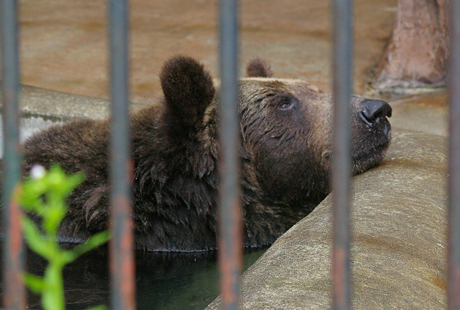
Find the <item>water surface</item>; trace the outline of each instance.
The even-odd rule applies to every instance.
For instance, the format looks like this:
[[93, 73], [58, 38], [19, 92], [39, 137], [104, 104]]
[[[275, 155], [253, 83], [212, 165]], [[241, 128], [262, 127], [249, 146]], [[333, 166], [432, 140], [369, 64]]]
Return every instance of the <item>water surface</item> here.
[[[219, 281], [218, 264], [216, 260], [216, 252], [182, 253], [160, 253], [136, 251], [136, 260], [137, 309], [142, 310], [164, 309], [169, 310], [175, 309], [180, 310], [185, 309], [196, 310], [203, 309], [219, 295]], [[65, 268], [64, 273], [66, 304], [66, 310], [79, 310], [103, 304], [110, 305], [110, 297], [107, 247], [104, 246], [87, 254]], [[46, 264], [44, 260], [28, 250], [27, 269], [32, 273], [42, 275]], [[245, 253], [243, 265], [245, 269], [254, 263], [265, 250], [258, 250]], [[39, 297], [29, 292], [28, 309], [41, 309]]]

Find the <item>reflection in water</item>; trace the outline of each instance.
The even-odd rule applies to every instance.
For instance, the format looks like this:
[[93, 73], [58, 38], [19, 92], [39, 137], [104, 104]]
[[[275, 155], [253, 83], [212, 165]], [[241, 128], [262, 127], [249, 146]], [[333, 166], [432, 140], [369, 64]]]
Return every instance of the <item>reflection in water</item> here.
[[[137, 310], [156, 309], [203, 309], [219, 295], [219, 283], [218, 264], [216, 260], [216, 252], [182, 253], [161, 253], [136, 251], [136, 260]], [[66, 310], [79, 310], [102, 304], [108, 305], [110, 301], [107, 245], [85, 255], [66, 267], [64, 271], [64, 277], [66, 301]], [[44, 260], [32, 252], [27, 250], [27, 270], [32, 273], [42, 275], [46, 264]], [[256, 250], [244, 255], [244, 269], [248, 268], [265, 250]], [[41, 309], [39, 297], [29, 292], [28, 301], [28, 309]]]

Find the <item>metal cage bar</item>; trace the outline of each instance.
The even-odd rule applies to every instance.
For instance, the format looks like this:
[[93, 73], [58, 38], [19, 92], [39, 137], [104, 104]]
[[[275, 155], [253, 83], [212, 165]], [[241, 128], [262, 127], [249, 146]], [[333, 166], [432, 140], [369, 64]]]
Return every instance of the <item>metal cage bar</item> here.
[[18, 204], [12, 201], [11, 197], [17, 186], [21, 174], [20, 169], [22, 157], [19, 141], [19, 107], [18, 103], [19, 93], [19, 68], [17, 4], [16, 0], [2, 0], [0, 8], [1, 14], [2, 62], [2, 73], [3, 79], [2, 83], [4, 146], [3, 177], [2, 215], [4, 239], [3, 250], [3, 278], [5, 287], [3, 293], [5, 307], [9, 309], [24, 309], [26, 302], [24, 285], [21, 278], [23, 267], [23, 251], [22, 232], [20, 222], [20, 209]]
[[449, 196], [448, 219], [448, 241], [449, 245], [448, 256], [448, 285], [447, 289], [448, 305], [448, 310], [460, 309], [460, 89], [459, 85], [460, 77], [460, 5], [459, 1], [450, 1], [450, 20], [451, 24], [450, 37], [450, 73], [448, 87], [450, 109], [449, 118], [449, 175], [448, 184]]
[[220, 211], [219, 240], [219, 264], [221, 275], [221, 294], [224, 309], [238, 309], [239, 275], [241, 271], [242, 249], [242, 230], [240, 193], [239, 182], [239, 172], [240, 168], [239, 159], [239, 120], [237, 103], [238, 97], [238, 83], [237, 79], [238, 71], [238, 0], [220, 0], [220, 63], [221, 89], [219, 111], [219, 135], [221, 151], [219, 169], [220, 173], [219, 200]]
[[350, 288], [350, 226], [349, 222], [350, 202], [351, 158], [350, 148], [351, 142], [351, 131], [350, 126], [351, 112], [350, 103], [352, 84], [352, 0], [333, 0], [333, 44], [334, 48], [333, 55], [333, 65], [334, 71], [333, 86], [334, 108], [333, 159], [332, 180], [331, 184], [333, 201], [333, 240], [332, 267], [332, 277], [333, 309], [350, 309], [351, 305]]
[[111, 212], [111, 223], [112, 239], [110, 243], [111, 297], [111, 308], [117, 310], [132, 310], [136, 309], [135, 294], [135, 272], [133, 227], [131, 216], [131, 198], [130, 181], [132, 173], [132, 163], [130, 159], [130, 144], [129, 111], [128, 102], [129, 98], [128, 67], [128, 9], [127, 0], [111, 0], [109, 4], [110, 69], [111, 79], [111, 84], [110, 88], [112, 103], [111, 134], [110, 167], [111, 194], [110, 198]]

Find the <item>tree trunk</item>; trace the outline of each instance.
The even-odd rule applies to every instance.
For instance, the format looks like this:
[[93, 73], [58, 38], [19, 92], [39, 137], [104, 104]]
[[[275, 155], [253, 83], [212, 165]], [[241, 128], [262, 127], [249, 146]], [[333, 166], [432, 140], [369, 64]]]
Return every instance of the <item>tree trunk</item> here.
[[398, 7], [397, 24], [390, 38], [376, 71], [376, 77], [373, 87], [379, 89], [397, 87], [435, 87], [445, 85], [447, 72], [449, 37], [449, 23], [448, 18], [449, 0], [399, 0]]

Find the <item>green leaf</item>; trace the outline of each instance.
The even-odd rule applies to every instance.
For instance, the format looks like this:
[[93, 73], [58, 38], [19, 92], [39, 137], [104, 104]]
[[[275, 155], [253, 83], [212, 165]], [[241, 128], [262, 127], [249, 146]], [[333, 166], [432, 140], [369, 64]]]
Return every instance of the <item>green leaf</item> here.
[[51, 202], [47, 212], [43, 213], [43, 220], [42, 224], [43, 228], [47, 234], [51, 237], [56, 238], [59, 230], [60, 225], [62, 221], [66, 215], [67, 211], [66, 207], [62, 205], [62, 201], [55, 203]]
[[53, 165], [50, 169], [48, 176], [49, 176], [49, 180], [50, 188], [53, 192], [55, 194], [62, 197], [67, 197], [85, 178], [84, 173], [80, 172], [70, 176], [67, 176], [62, 168], [57, 165]]
[[35, 180], [29, 180], [24, 182], [20, 188], [16, 197], [15, 196], [15, 200], [20, 203], [25, 210], [29, 211], [38, 212], [44, 207], [41, 196], [43, 195], [44, 191], [38, 191], [33, 187], [31, 183], [35, 182]]
[[24, 273], [24, 274], [23, 278], [26, 285], [28, 286], [30, 290], [36, 294], [40, 293], [44, 290], [45, 286], [45, 282], [44, 282], [43, 278], [40, 277], [29, 273]]
[[65, 310], [65, 301], [63, 296], [60, 296], [56, 294], [53, 290], [49, 289], [50, 290], [45, 290], [42, 294], [42, 305], [43, 309], [48, 310]]
[[68, 177], [66, 181], [68, 185], [68, 190], [67, 188], [68, 193], [66, 196], [72, 191], [86, 179], [86, 178], [83, 172], [79, 172], [75, 174]]
[[59, 258], [58, 258], [50, 262], [50, 263], [46, 268], [44, 278], [46, 285], [46, 289], [42, 293], [42, 305], [45, 310], [64, 310], [65, 308], [64, 288], [63, 283], [63, 276], [62, 274], [64, 266]]
[[88, 310], [106, 310], [108, 309], [107, 306], [103, 305], [99, 305], [101, 306], [97, 306], [90, 308], [86, 309]]
[[69, 252], [71, 252], [75, 255], [72, 261], [74, 260], [78, 257], [94, 249], [107, 242], [110, 238], [110, 234], [108, 230], [104, 231], [96, 234], [91, 237], [84, 243], [78, 245]]
[[49, 260], [53, 258], [55, 251], [56, 247], [51, 240], [47, 240], [42, 234], [36, 224], [27, 216], [22, 216], [21, 222], [26, 240], [30, 248], [35, 252], [45, 258]]
[[[85, 178], [82, 172], [68, 177], [62, 168], [56, 165], [37, 179], [29, 178], [22, 183], [15, 195], [15, 199], [29, 212], [33, 212], [42, 218], [41, 224], [42, 232], [38, 225], [27, 216], [23, 216], [21, 220], [26, 240], [32, 250], [49, 261], [43, 278], [28, 273], [24, 273], [24, 280], [33, 292], [41, 293], [43, 310], [64, 310], [65, 306], [62, 270], [65, 265], [73, 261], [79, 256], [107, 242], [110, 237], [108, 230], [93, 236], [86, 242], [77, 246], [72, 250], [66, 251], [60, 248], [57, 239], [59, 228], [67, 212], [66, 198]], [[105, 305], [91, 308], [95, 310], [107, 310]]]

